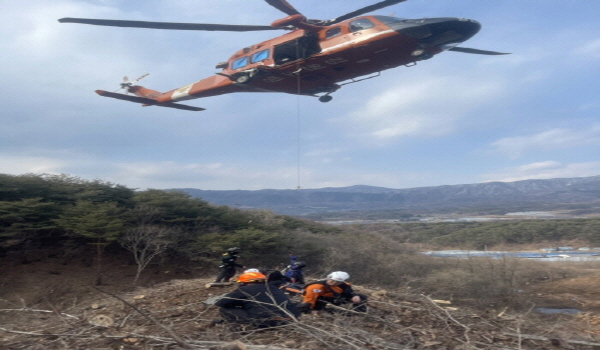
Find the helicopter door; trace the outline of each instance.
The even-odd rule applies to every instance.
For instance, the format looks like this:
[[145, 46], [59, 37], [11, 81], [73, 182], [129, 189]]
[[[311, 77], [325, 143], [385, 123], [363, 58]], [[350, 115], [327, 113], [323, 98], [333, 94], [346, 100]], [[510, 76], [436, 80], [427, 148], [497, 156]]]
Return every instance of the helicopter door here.
[[274, 46], [273, 57], [275, 65], [281, 65], [301, 59], [303, 59], [320, 52], [320, 48], [318, 44], [318, 38], [314, 35], [306, 35], [299, 38]]
[[[358, 18], [358, 19], [351, 21], [348, 26], [349, 33], [349, 37], [352, 42], [352, 48], [358, 51], [362, 55], [370, 55], [368, 48], [370, 44], [362, 38], [363, 34], [368, 31], [376, 25], [370, 20], [366, 18]], [[366, 57], [361, 62], [368, 62], [370, 58]]]

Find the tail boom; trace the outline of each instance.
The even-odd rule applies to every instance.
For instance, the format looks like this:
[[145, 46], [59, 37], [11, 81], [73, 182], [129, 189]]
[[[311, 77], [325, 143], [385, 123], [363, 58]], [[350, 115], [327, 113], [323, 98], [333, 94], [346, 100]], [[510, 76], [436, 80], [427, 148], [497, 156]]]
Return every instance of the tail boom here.
[[100, 90], [95, 90], [99, 95], [142, 104], [148, 106], [154, 106], [167, 107], [195, 111], [201, 111], [206, 109], [177, 103], [181, 101], [214, 96], [237, 92], [263, 92], [245, 84], [235, 84], [230, 78], [219, 75], [214, 75], [183, 87], [163, 93], [140, 86], [134, 85], [127, 87], [127, 92], [135, 95], [124, 94]]
[[[147, 97], [129, 95], [112, 92], [101, 90], [94, 91], [99, 95], [104, 97], [108, 97], [131, 102], [140, 103], [146, 106], [154, 106], [174, 108], [179, 109], [193, 111], [201, 111], [206, 110], [203, 108], [186, 105], [170, 102], [161, 102], [155, 99]], [[139, 88], [151, 91], [151, 90], [136, 86], [131, 88]]]

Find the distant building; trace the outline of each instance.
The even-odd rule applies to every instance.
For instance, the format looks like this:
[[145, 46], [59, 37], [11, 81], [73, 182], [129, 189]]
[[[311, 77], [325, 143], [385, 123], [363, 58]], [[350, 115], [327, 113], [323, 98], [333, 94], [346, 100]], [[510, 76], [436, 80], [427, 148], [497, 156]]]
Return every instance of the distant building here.
[[[571, 251], [575, 249], [572, 247], [556, 247], [554, 248], [543, 248], [540, 250], [545, 251]], [[588, 249], [589, 251], [589, 248]]]

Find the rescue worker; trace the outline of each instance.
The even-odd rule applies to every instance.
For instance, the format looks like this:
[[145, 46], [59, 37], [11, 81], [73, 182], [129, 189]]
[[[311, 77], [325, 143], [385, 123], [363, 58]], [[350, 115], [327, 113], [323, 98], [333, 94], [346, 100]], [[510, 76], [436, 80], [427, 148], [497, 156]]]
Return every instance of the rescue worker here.
[[302, 292], [303, 286], [297, 283], [293, 283], [291, 279], [277, 270], [271, 270], [264, 273], [267, 277], [267, 282], [272, 285], [282, 290], [289, 295], [300, 295]]
[[248, 272], [239, 276], [237, 281], [239, 285], [237, 289], [225, 295], [214, 304], [220, 308], [220, 314], [224, 322], [244, 325], [248, 325], [259, 328], [264, 328], [273, 327], [289, 323], [302, 314], [289, 299], [284, 292], [273, 285], [267, 282], [267, 277], [263, 274], [259, 272]]
[[235, 275], [237, 267], [244, 268], [244, 266], [236, 263], [238, 256], [240, 248], [236, 247], [232, 247], [227, 250], [227, 252], [222, 255], [222, 261], [219, 266], [220, 270], [220, 274], [218, 276], [215, 281], [217, 283], [222, 282], [228, 282]]
[[296, 256], [290, 253], [290, 264], [285, 271], [285, 275], [291, 279], [291, 282], [301, 284], [303, 285], [305, 283], [303, 274], [302, 269], [307, 266], [305, 263], [297, 260]]
[[338, 306], [347, 303], [353, 303], [351, 310], [359, 312], [367, 312], [367, 297], [362, 294], [355, 293], [350, 284], [346, 282], [350, 277], [348, 273], [341, 271], [336, 271], [327, 275], [326, 279], [319, 281], [310, 283], [305, 286], [302, 298], [302, 303], [298, 305], [302, 312], [318, 314], [318, 310], [324, 310], [328, 303]]

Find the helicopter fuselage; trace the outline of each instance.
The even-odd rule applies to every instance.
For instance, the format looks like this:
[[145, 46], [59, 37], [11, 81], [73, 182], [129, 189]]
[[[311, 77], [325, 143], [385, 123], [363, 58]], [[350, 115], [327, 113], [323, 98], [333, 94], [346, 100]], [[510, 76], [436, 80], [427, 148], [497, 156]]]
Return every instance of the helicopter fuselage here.
[[155, 98], [158, 102], [173, 102], [237, 92], [279, 92], [302, 95], [330, 94], [346, 82], [403, 65], [410, 66], [421, 60], [428, 59], [441, 52], [457, 45], [475, 35], [480, 29], [479, 23], [473, 20], [454, 18], [406, 19], [382, 16], [362, 16], [330, 26], [318, 27], [319, 30], [298, 29], [273, 39], [239, 50], [226, 62], [217, 65], [222, 71], [210, 77], [163, 94], [149, 96], [149, 89], [132, 87], [132, 92], [139, 96]]
[[231, 56], [227, 61], [217, 64], [216, 69], [222, 69], [219, 73], [179, 88], [164, 93], [133, 84], [144, 76], [130, 82], [126, 77], [120, 85], [126, 94], [96, 89], [98, 95], [142, 104], [196, 111], [205, 109], [176, 103], [180, 101], [239, 92], [275, 92], [318, 97], [321, 102], [327, 102], [333, 99], [330, 95], [344, 85], [377, 76], [383, 71], [400, 66], [413, 66], [419, 61], [429, 59], [446, 50], [471, 54], [490, 55], [505, 55], [506, 53], [456, 46], [470, 38], [480, 30], [480, 24], [473, 20], [447, 17], [439, 18], [405, 19], [367, 14], [408, 0], [382, 0], [328, 20], [309, 20], [286, 0], [264, 0], [268, 5], [288, 15], [267, 25], [213, 24], [79, 18], [66, 17], [59, 19], [59, 23], [74, 23], [114, 27], [178, 30], [243, 32], [273, 30], [289, 30], [288, 33], [242, 49]]

